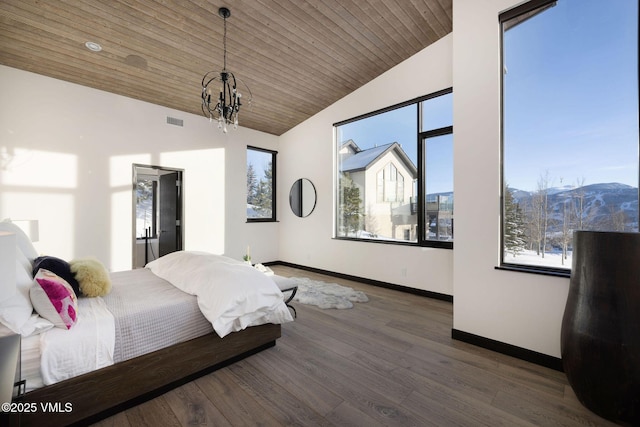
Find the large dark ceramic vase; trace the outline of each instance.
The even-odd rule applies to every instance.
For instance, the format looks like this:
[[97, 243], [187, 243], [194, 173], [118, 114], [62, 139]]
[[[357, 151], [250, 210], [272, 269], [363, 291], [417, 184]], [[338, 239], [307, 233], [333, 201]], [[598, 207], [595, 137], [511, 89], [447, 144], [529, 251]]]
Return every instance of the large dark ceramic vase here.
[[564, 369], [570, 384], [582, 404], [600, 416], [621, 424], [640, 426], [640, 233], [629, 233], [578, 231], [574, 234], [573, 259], [569, 293], [562, 323], [561, 336], [561, 351]]

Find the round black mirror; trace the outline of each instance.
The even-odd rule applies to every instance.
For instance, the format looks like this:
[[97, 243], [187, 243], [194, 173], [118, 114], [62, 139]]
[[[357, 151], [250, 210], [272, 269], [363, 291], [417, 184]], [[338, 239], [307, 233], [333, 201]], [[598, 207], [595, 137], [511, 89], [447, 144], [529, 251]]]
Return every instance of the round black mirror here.
[[299, 217], [306, 217], [312, 213], [316, 204], [316, 191], [312, 182], [306, 178], [302, 178], [295, 181], [292, 186], [290, 192], [290, 206], [294, 214]]

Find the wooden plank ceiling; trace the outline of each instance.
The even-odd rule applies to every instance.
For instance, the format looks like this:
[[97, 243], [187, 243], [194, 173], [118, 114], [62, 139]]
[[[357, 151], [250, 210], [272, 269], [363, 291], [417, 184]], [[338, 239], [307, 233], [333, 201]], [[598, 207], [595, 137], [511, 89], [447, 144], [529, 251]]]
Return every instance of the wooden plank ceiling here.
[[[452, 0], [91, 0], [1, 0], [0, 5], [0, 63], [6, 65], [195, 114], [202, 114], [200, 99], [202, 76], [209, 71], [221, 71], [223, 59], [223, 20], [218, 14], [218, 8], [224, 6], [231, 8], [231, 16], [227, 21], [227, 68], [248, 85], [253, 95], [251, 107], [244, 106], [240, 113], [240, 125], [278, 136], [452, 31]], [[85, 46], [86, 40], [98, 43], [104, 48], [101, 52], [91, 52]]]

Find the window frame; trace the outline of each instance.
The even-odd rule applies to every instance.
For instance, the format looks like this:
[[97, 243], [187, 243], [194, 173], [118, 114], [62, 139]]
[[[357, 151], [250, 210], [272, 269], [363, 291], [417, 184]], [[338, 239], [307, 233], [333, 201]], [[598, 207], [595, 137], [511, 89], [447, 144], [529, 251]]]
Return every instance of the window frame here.
[[[424, 162], [424, 139], [453, 133], [453, 125], [440, 128], [421, 131], [423, 114], [422, 103], [428, 100], [453, 93], [453, 86], [444, 89], [387, 107], [337, 122], [333, 124], [334, 144], [334, 172], [333, 176], [334, 182], [334, 214], [333, 239], [384, 244], [435, 248], [444, 249], [453, 249], [455, 241], [442, 241], [425, 239], [426, 196], [425, 191], [425, 184], [426, 172]], [[338, 236], [339, 197], [338, 184], [339, 180], [338, 143], [338, 127], [405, 107], [415, 105], [416, 125], [417, 174], [417, 212], [416, 241], [396, 240], [374, 239], [342, 236]], [[408, 183], [405, 177], [404, 186], [409, 185], [414, 186], [414, 181]], [[409, 199], [410, 204], [415, 203]]]
[[[426, 166], [424, 163], [427, 139], [448, 135], [453, 135], [453, 126], [446, 126], [446, 127], [425, 131], [419, 133], [419, 146], [418, 159], [423, 165], [421, 169], [419, 166], [418, 193], [425, 196], [418, 198], [418, 224], [424, 224], [423, 230], [419, 231], [419, 242], [421, 238], [424, 242], [431, 242], [429, 245], [424, 244], [420, 246], [439, 247], [453, 249], [453, 243], [455, 239], [452, 241], [430, 240], [425, 237], [428, 230], [426, 223], [427, 217], [426, 194]], [[422, 116], [422, 110], [418, 113]], [[419, 188], [422, 184], [422, 190]], [[453, 231], [453, 222], [452, 229]]]
[[[571, 277], [572, 267], [566, 268], [532, 264], [512, 263], [505, 262], [505, 193], [507, 189], [505, 178], [505, 160], [504, 156], [505, 150], [505, 75], [504, 71], [505, 67], [504, 36], [505, 31], [504, 23], [519, 16], [529, 19], [551, 7], [555, 6], [559, 0], [531, 0], [503, 12], [499, 14], [498, 18], [500, 34], [500, 129], [500, 187], [499, 192], [500, 214], [499, 228], [500, 238], [499, 263], [494, 267], [498, 270], [513, 271], [559, 277]], [[640, 173], [637, 186], [640, 201]], [[640, 156], [639, 158], [639, 173], [640, 171]], [[640, 73], [640, 66], [637, 71]], [[525, 17], [528, 13], [530, 16]]]
[[532, 0], [505, 11], [499, 14], [498, 20], [500, 29], [500, 188], [499, 192], [500, 210], [500, 223], [499, 227], [500, 237], [499, 263], [496, 269], [512, 271], [537, 273], [538, 274], [545, 274], [569, 278], [571, 270], [549, 267], [509, 263], [504, 262], [505, 253], [504, 200], [506, 188], [505, 184], [504, 155], [505, 148], [504, 141], [505, 132], [504, 119], [504, 95], [505, 91], [504, 82], [504, 60], [505, 56], [504, 49], [504, 23], [516, 17], [530, 13], [538, 9], [555, 4], [558, 0]]
[[[277, 222], [277, 208], [276, 204], [277, 196], [276, 198], [277, 186], [277, 151], [259, 147], [247, 145], [246, 149], [247, 151], [252, 150], [272, 155], [271, 156], [272, 171], [271, 194], [271, 217], [266, 217], [254, 218], [246, 217], [246, 223], [254, 223]], [[246, 178], [246, 169], [245, 171], [245, 180]]]

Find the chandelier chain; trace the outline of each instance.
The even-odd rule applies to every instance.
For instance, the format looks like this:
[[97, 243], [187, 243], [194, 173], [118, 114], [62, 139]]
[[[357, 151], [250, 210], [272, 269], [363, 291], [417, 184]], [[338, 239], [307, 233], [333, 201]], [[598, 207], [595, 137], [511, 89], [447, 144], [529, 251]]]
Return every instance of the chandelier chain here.
[[227, 20], [226, 16], [222, 19], [224, 19], [224, 24], [223, 45], [223, 71], [226, 71], [227, 48]]

